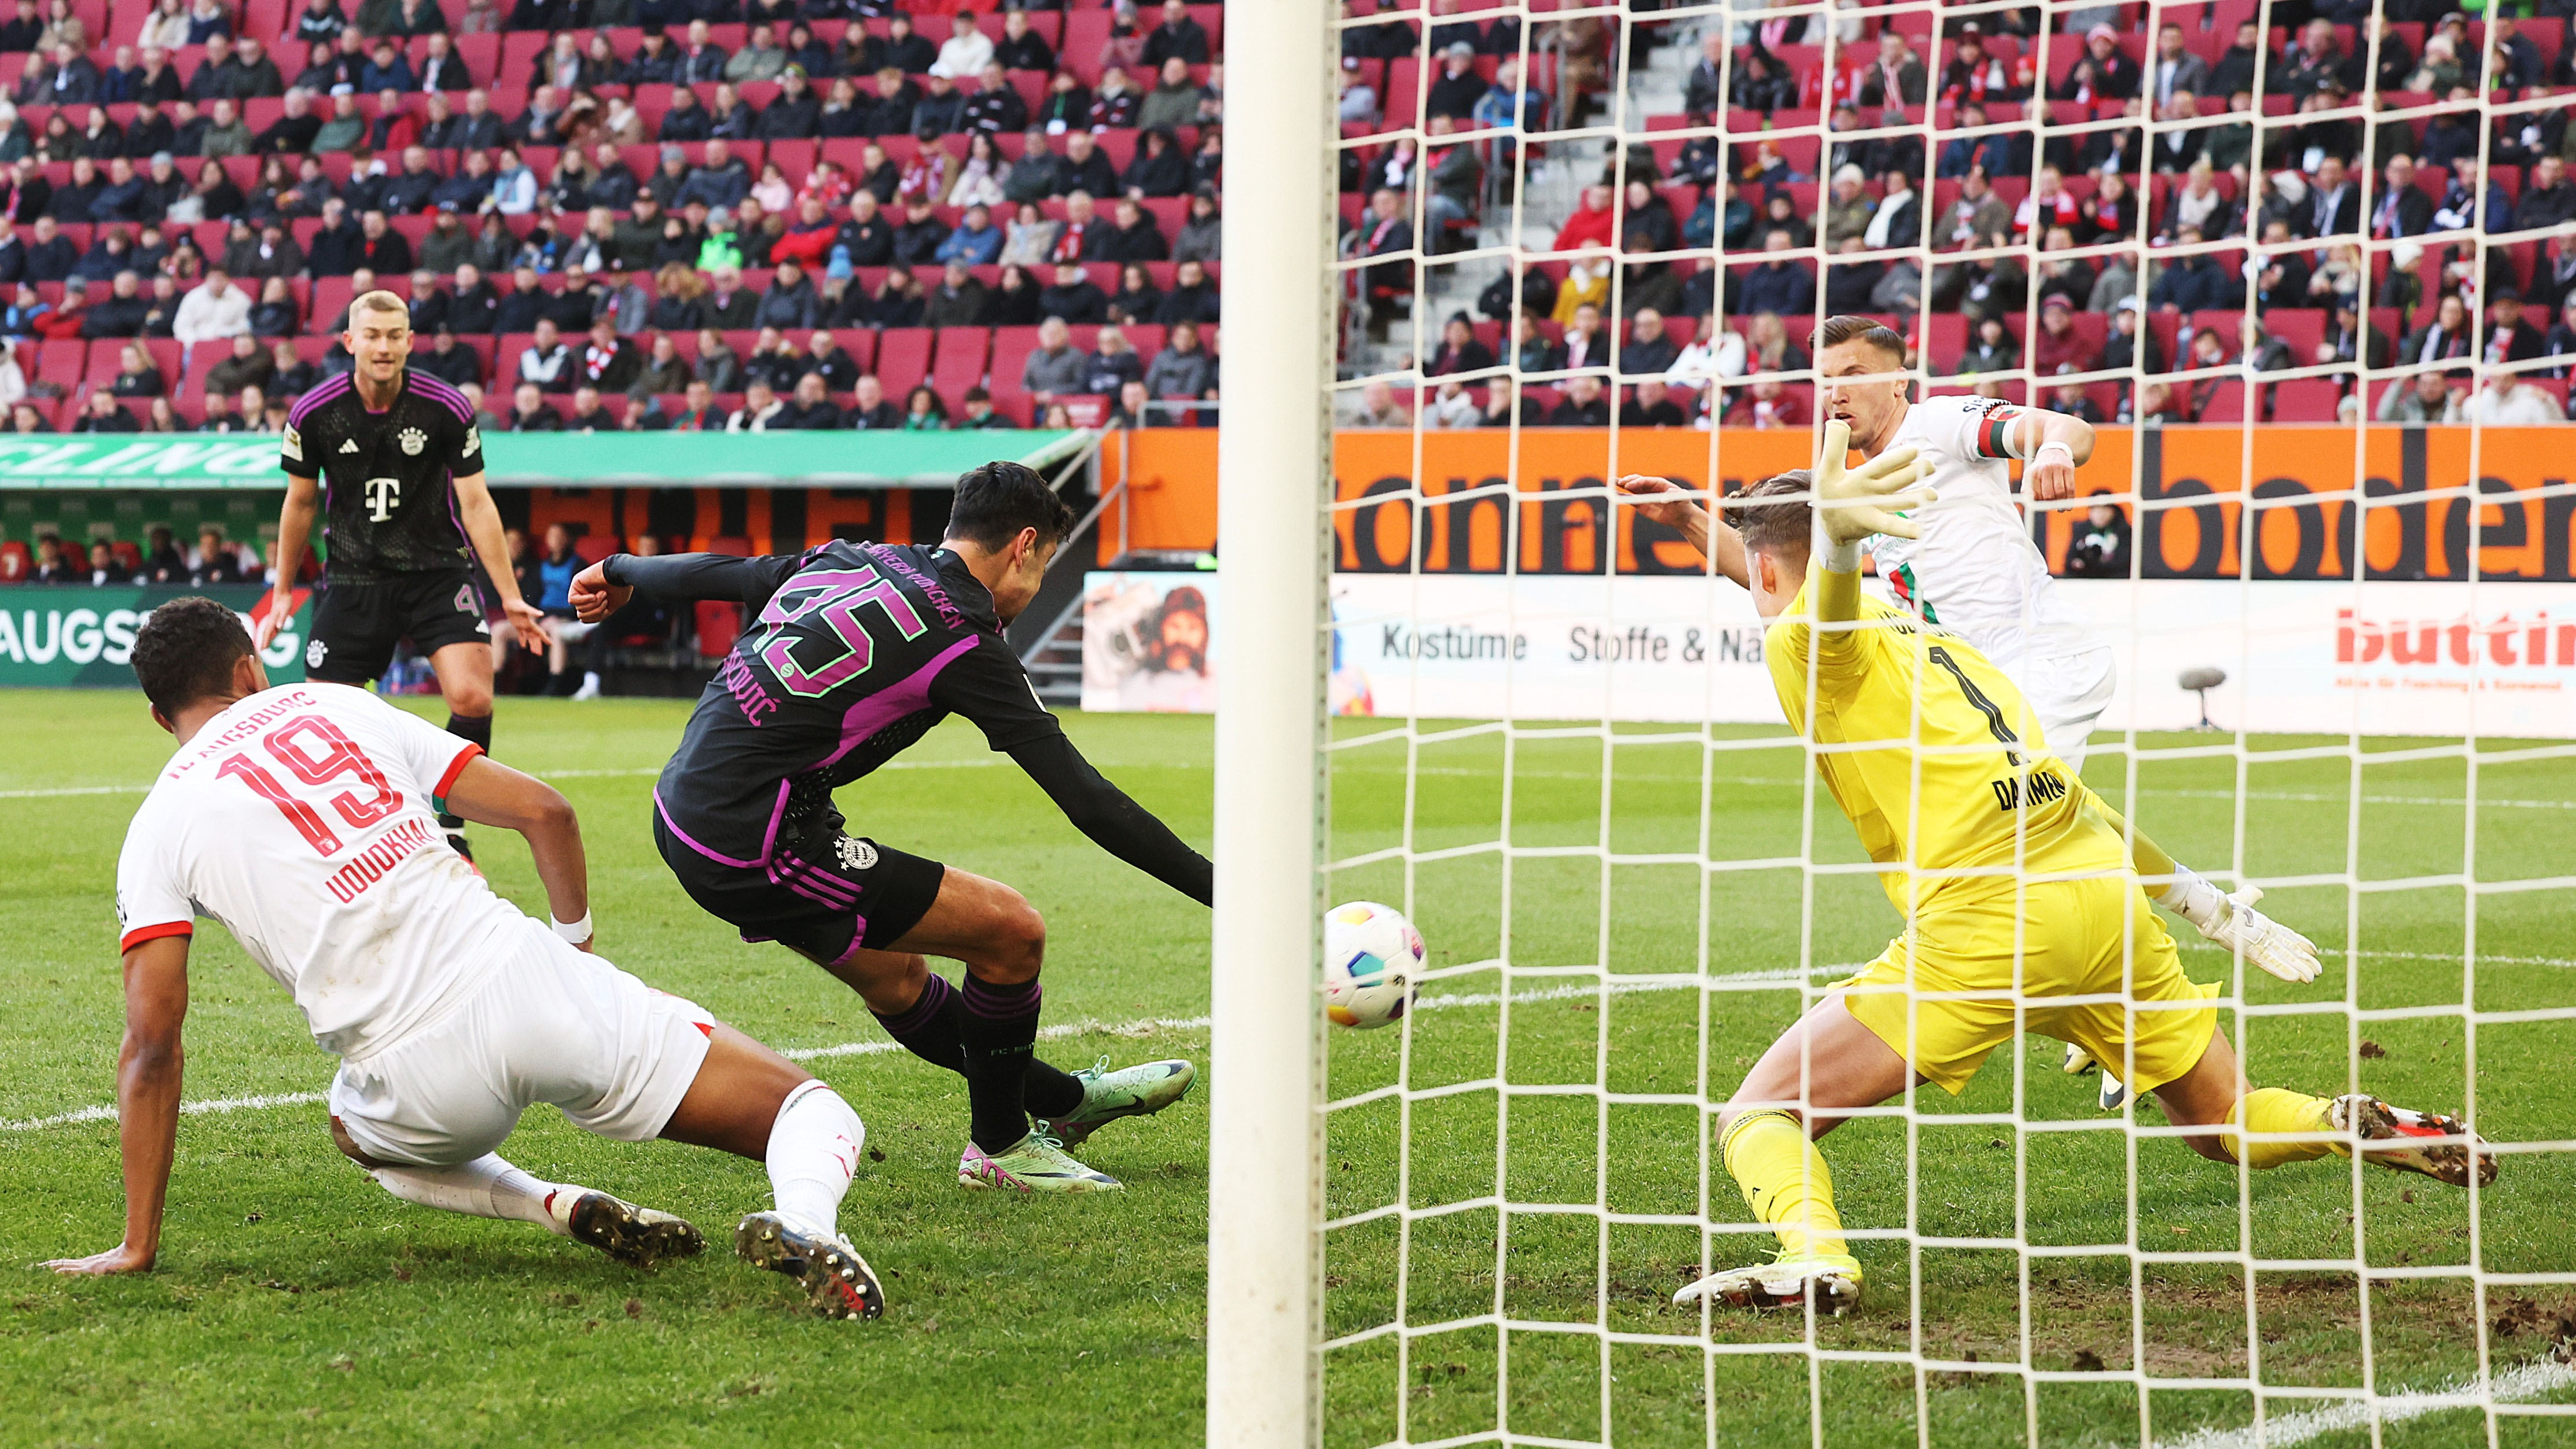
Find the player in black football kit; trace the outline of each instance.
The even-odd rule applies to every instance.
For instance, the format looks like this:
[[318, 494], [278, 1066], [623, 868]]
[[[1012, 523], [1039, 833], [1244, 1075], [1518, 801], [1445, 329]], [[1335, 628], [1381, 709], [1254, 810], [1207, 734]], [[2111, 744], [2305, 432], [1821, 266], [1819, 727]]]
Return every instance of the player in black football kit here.
[[[999, 461], [960, 477], [947, 538], [937, 548], [834, 541], [794, 556], [614, 555], [576, 576], [570, 600], [583, 620], [603, 618], [639, 591], [658, 599], [740, 600], [751, 621], [705, 693], [655, 790], [655, 839], [691, 898], [753, 940], [778, 940], [855, 988], [892, 1036], [915, 1054], [967, 1077], [973, 1129], [958, 1172], [966, 1186], [1086, 1192], [1120, 1185], [1061, 1151], [1110, 1119], [1160, 1110], [1187, 1091], [1195, 1072], [1185, 1061], [1068, 1075], [1034, 1058], [1044, 924], [1012, 888], [845, 832], [831, 792], [881, 766], [952, 712], [967, 717], [1017, 762], [1095, 843], [1204, 905], [1212, 896], [1212, 864], [1090, 767], [1039, 701], [1001, 629], [1031, 601], [1073, 514], [1036, 473]], [[927, 968], [924, 953], [960, 960], [968, 969], [958, 990]]]
[[[507, 555], [501, 521], [485, 484], [482, 449], [471, 403], [451, 385], [406, 365], [412, 339], [407, 304], [389, 291], [370, 291], [353, 301], [344, 342], [356, 360], [355, 371], [328, 379], [303, 396], [290, 412], [280, 459], [289, 484], [280, 522], [276, 583], [254, 641], [263, 649], [289, 618], [294, 579], [318, 513], [329, 545], [305, 659], [309, 679], [365, 686], [383, 673], [403, 638], [431, 662], [450, 712], [447, 729], [490, 752], [494, 669], [489, 635], [467, 547], [486, 569], [512, 628], [532, 651], [546, 648], [540, 613], [522, 597]], [[450, 843], [471, 859], [460, 817], [441, 815]]]

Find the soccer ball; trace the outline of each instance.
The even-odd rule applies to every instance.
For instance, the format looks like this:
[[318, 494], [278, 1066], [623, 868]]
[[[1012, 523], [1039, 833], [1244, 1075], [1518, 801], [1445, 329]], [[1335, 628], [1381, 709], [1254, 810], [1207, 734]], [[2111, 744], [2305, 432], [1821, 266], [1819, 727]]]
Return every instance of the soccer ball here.
[[1403, 914], [1384, 904], [1363, 901], [1337, 905], [1324, 917], [1325, 1015], [1336, 1025], [1363, 1030], [1381, 1028], [1401, 1018], [1413, 1000], [1415, 978], [1424, 965], [1425, 947], [1421, 934]]

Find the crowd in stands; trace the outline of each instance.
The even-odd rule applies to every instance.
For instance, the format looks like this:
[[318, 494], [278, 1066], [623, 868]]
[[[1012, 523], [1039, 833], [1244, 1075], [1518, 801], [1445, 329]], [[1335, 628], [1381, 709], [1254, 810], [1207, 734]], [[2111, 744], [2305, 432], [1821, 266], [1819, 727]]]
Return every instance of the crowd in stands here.
[[146, 584], [198, 586], [262, 582], [265, 575], [259, 552], [253, 544], [228, 542], [220, 526], [205, 525], [194, 548], [182, 547], [168, 527], [151, 527], [143, 544], [106, 537], [94, 538], [85, 546], [49, 531], [38, 534], [31, 546], [13, 540], [0, 544], [0, 582], [71, 586]]
[[[1644, 136], [1611, 158], [1547, 247], [1452, 316], [1424, 319], [1419, 410], [1427, 426], [1595, 425], [1606, 418], [1801, 428], [1813, 421], [1813, 385], [1795, 377], [1816, 315], [1878, 314], [1902, 332], [1939, 391], [1982, 391], [2124, 422], [2566, 420], [2576, 332], [2576, 5], [2544, 0], [2475, 18], [2432, 0], [2303, 0], [2258, 8], [2254, 0], [2011, 8], [1953, 17], [1853, 0], [1828, 11], [1707, 24], [1679, 114], [1647, 118]], [[1376, 334], [1410, 307], [1417, 265], [1471, 245], [1496, 169], [1513, 166], [1532, 112], [1572, 125], [1570, 35], [1553, 35], [1554, 82], [1532, 87], [1514, 62], [1541, 58], [1510, 18], [1481, 21], [1466, 0], [1434, 0], [1428, 37], [1402, 21], [1345, 33], [1343, 133], [1364, 141], [1421, 122], [1420, 133], [1351, 146], [1343, 175], [1346, 258], [1389, 257], [1355, 272]], [[1416, 407], [1394, 393], [1345, 399], [1351, 425], [1411, 425]], [[1651, 16], [1634, 16], [1628, 36], [1592, 35], [1589, 65], [1658, 40]]]
[[[296, 394], [351, 362], [337, 340], [352, 295], [384, 287], [412, 301], [418, 364], [474, 395], [492, 429], [977, 427], [1190, 421], [1213, 396], [1221, 252], [1222, 6], [1011, 0], [998, 14], [946, 0], [798, 0], [365, 0], [350, 13], [340, 0], [23, 0], [0, 42], [0, 397], [13, 431], [275, 430]], [[1049, 321], [1099, 366], [1040, 365]], [[1128, 399], [1129, 382], [1171, 388]]]

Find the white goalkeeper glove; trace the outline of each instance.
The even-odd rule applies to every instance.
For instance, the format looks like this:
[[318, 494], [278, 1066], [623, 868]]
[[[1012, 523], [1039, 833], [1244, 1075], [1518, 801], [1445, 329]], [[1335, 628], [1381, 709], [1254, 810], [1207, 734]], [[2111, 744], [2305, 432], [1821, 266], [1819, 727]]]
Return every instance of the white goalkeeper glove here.
[[2214, 884], [2178, 866], [2175, 881], [2156, 899], [2194, 925], [2207, 940], [2241, 954], [2246, 961], [2287, 982], [2307, 983], [2319, 976], [2321, 965], [2314, 944], [2305, 936], [2277, 922], [2255, 908], [2263, 893], [2260, 887], [2248, 885], [2231, 894], [2222, 894]]
[[1838, 420], [1827, 422], [1814, 468], [1817, 529], [1834, 549], [1847, 553], [1875, 533], [1915, 540], [1920, 526], [1900, 512], [1935, 501], [1937, 492], [1922, 483], [1934, 471], [1928, 460], [1919, 460], [1916, 447], [1908, 446], [1886, 452], [1847, 472], [1846, 461], [1850, 446], [1848, 424]]

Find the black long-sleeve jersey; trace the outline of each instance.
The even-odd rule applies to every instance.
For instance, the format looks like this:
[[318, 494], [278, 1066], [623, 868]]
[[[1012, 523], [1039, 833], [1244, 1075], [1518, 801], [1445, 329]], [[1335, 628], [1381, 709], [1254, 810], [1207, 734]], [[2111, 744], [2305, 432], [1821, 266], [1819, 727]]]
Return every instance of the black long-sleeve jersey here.
[[608, 558], [607, 581], [658, 597], [740, 600], [753, 619], [703, 695], [678, 748], [655, 787], [656, 808], [671, 832], [701, 854], [723, 864], [758, 868], [832, 806], [833, 790], [873, 772], [953, 712], [977, 724], [994, 750], [1008, 753], [1086, 835], [1112, 854], [1205, 905], [1212, 899], [1212, 865], [1086, 762], [1037, 698], [1023, 666], [1004, 640], [990, 594], [957, 555], [943, 549], [834, 541], [797, 555], [745, 558], [708, 554]]

